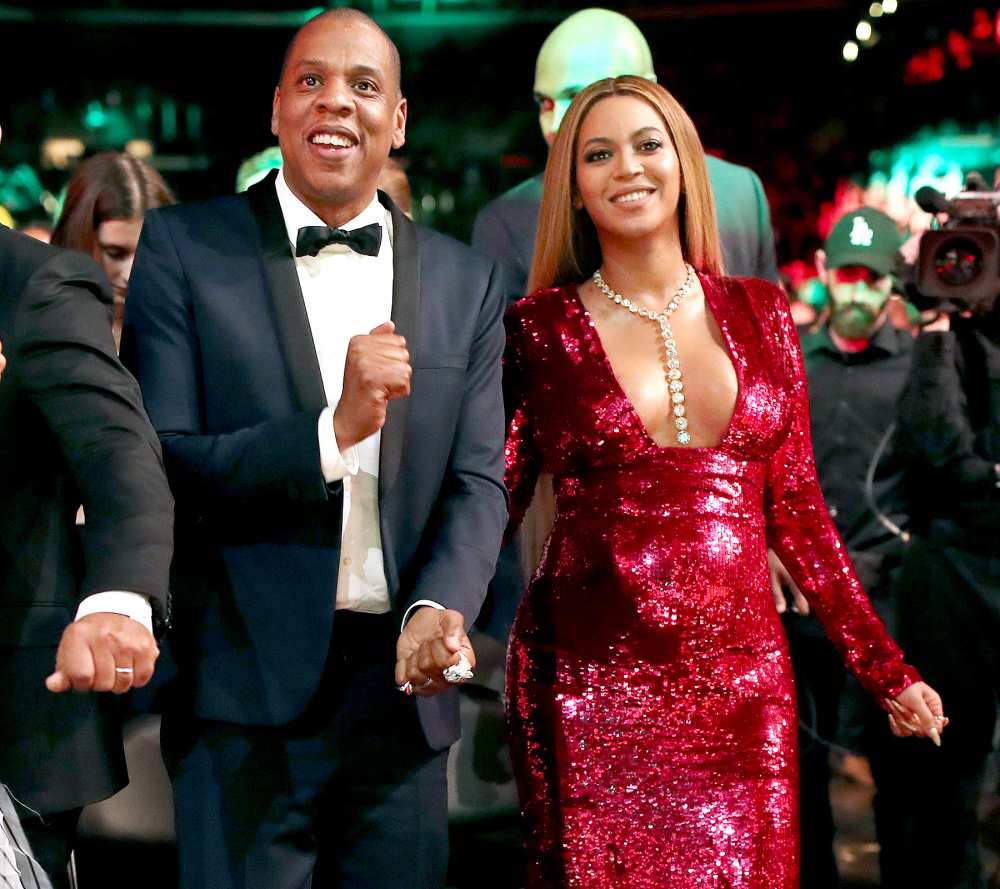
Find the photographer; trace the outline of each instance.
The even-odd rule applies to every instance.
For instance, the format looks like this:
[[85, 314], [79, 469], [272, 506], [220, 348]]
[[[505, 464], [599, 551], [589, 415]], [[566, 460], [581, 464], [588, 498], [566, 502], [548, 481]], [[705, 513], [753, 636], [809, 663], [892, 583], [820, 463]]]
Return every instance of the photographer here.
[[[933, 886], [937, 889], [972, 889], [983, 886], [977, 832], [976, 807], [995, 728], [1000, 670], [1000, 562], [997, 544], [1000, 521], [1000, 318], [997, 308], [997, 239], [983, 236], [984, 252], [977, 256], [970, 236], [985, 229], [968, 225], [951, 202], [949, 226], [921, 245], [919, 281], [925, 297], [949, 298], [950, 330], [922, 333], [915, 345], [912, 370], [900, 400], [897, 439], [917, 494], [913, 506], [913, 537], [906, 550], [896, 592], [899, 638], [931, 684], [940, 690], [952, 720], [947, 740], [941, 749], [906, 749], [900, 744], [892, 759], [893, 782], [879, 791], [894, 796], [901, 816], [895, 823], [893, 836], [883, 836], [883, 878], [886, 886]], [[996, 201], [992, 202], [991, 226], [996, 230]], [[933, 848], [933, 856], [919, 853]]]

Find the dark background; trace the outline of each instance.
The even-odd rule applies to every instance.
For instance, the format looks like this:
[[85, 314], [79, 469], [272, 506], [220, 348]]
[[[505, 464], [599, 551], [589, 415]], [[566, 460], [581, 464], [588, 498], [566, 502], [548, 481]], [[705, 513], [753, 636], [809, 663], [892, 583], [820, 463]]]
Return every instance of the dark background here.
[[[839, 178], [868, 175], [870, 151], [906, 141], [922, 128], [953, 120], [961, 132], [984, 126], [996, 139], [1000, 114], [993, 84], [1000, 82], [1000, 49], [994, 32], [969, 47], [973, 64], [963, 71], [948, 50], [948, 32], [969, 35], [978, 8], [995, 24], [999, 0], [900, 0], [897, 13], [873, 21], [881, 39], [852, 65], [842, 59], [842, 47], [870, 6], [855, 0], [753, 0], [715, 3], [678, 0], [669, 3], [605, 4], [635, 18], [653, 48], [658, 77], [689, 109], [709, 150], [758, 170], [771, 197], [782, 261], [799, 257], [811, 246], [820, 202], [831, 198]], [[166, 0], [98, 0], [47, 7], [11, 0], [0, 8], [4, 71], [0, 118], [4, 131], [0, 170], [22, 163], [34, 166], [46, 187], [57, 193], [68, 173], [40, 167], [39, 146], [48, 135], [75, 134], [85, 139], [89, 151], [123, 146], [122, 133], [151, 138], [158, 151], [154, 160], [182, 199], [192, 200], [232, 189], [240, 161], [274, 142], [269, 132], [270, 101], [285, 43], [310, 12], [260, 0], [209, 0], [206, 7], [165, 11]], [[399, 44], [410, 111], [407, 146], [399, 153], [411, 177], [418, 219], [466, 239], [476, 210], [490, 198], [542, 168], [546, 156], [531, 97], [535, 55], [555, 23], [585, 5], [562, 2], [451, 2], [447, 0], [361, 0], [352, 4], [373, 14]], [[935, 45], [946, 49], [944, 71], [937, 83], [907, 84], [904, 76], [911, 57]], [[126, 128], [83, 126], [87, 105], [96, 100], [112, 117], [120, 113]], [[176, 108], [176, 135], [163, 125], [163, 104]]]

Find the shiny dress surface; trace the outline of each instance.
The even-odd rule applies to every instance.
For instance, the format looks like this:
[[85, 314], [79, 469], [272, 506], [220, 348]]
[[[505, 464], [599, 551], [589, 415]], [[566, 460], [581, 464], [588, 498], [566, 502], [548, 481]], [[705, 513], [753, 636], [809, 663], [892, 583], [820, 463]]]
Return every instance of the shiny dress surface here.
[[768, 544], [780, 555], [855, 675], [876, 697], [894, 696], [918, 677], [886, 634], [854, 575], [818, 489], [810, 443], [806, 383], [796, 335], [783, 293], [763, 280], [700, 277], [707, 305], [721, 329], [740, 384], [734, 414], [717, 447], [658, 447], [619, 385], [575, 286], [539, 292], [518, 302], [508, 313], [509, 344], [505, 364], [506, 399], [513, 412], [507, 445], [507, 480], [512, 498], [512, 526], [524, 515], [539, 471], [554, 473], [557, 517], [539, 566], [520, 605], [510, 644], [507, 681], [511, 744], [522, 803], [531, 889], [791, 889], [798, 886], [797, 713], [785, 639], [772, 597], [766, 563]]

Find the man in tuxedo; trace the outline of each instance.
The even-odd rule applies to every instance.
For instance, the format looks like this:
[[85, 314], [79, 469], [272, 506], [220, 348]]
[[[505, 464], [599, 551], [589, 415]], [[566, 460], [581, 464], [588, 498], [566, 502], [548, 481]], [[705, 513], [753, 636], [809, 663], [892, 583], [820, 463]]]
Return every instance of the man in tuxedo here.
[[[112, 294], [104, 275], [88, 256], [55, 248], [0, 226], [0, 336], [7, 362], [0, 359], [0, 646], [0, 780], [23, 805], [22, 824], [35, 856], [56, 887], [68, 886], [67, 867], [78, 816], [83, 805], [112, 795], [127, 782], [116, 700], [109, 694], [76, 694], [71, 691], [121, 693], [149, 682], [158, 652], [152, 628], [165, 622], [174, 511], [157, 440], [145, 414], [136, 382], [119, 362], [111, 332]], [[81, 502], [86, 513], [86, 527], [77, 530], [74, 519]]]
[[503, 291], [497, 268], [461, 244], [415, 225], [375, 185], [391, 148], [404, 144], [407, 105], [400, 92], [398, 51], [382, 30], [363, 13], [347, 8], [328, 11], [307, 23], [290, 44], [273, 102], [272, 129], [280, 144], [284, 167], [243, 194], [148, 214], [130, 283], [123, 352], [134, 367], [164, 451], [178, 506], [174, 623], [182, 690], [164, 717], [164, 747], [174, 785], [182, 881], [185, 889], [245, 887], [440, 887], [447, 863], [446, 756], [459, 731], [457, 697], [442, 673], [463, 656], [475, 664], [465, 631], [478, 614], [506, 520], [501, 375]]
[[[542, 45], [536, 63], [534, 94], [539, 110], [539, 122], [543, 137], [551, 146], [564, 115], [576, 94], [589, 84], [603, 78], [632, 74], [656, 81], [651, 50], [639, 28], [627, 17], [607, 9], [589, 8], [569, 16], [553, 30]], [[707, 162], [717, 213], [726, 274], [778, 279], [769, 210], [761, 183], [753, 170], [708, 155]], [[516, 300], [525, 294], [530, 270], [544, 177], [540, 174], [521, 183], [485, 206], [475, 218], [472, 245], [502, 263], [509, 299]]]

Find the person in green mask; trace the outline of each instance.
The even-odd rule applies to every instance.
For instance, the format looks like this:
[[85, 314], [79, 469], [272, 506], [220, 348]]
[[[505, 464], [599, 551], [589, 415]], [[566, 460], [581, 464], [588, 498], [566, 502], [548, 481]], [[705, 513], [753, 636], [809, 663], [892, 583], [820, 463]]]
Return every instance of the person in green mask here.
[[[899, 573], [905, 547], [903, 536], [892, 532], [872, 509], [872, 501], [898, 530], [910, 525], [903, 462], [893, 446], [890, 427], [912, 363], [913, 339], [908, 331], [896, 329], [889, 321], [888, 310], [892, 296], [892, 275], [903, 240], [893, 220], [879, 210], [863, 207], [839, 218], [816, 257], [822, 283], [828, 294], [827, 312], [819, 326], [799, 330], [809, 388], [811, 427], [817, 471], [824, 499], [857, 573], [882, 619], [892, 625], [894, 599], [890, 591]], [[868, 756], [876, 784], [884, 791], [895, 749], [891, 738], [884, 737], [884, 714], [847, 679], [839, 656], [814, 618], [792, 610], [783, 615], [794, 667], [802, 722], [808, 729], [800, 735], [800, 802], [802, 885], [815, 889], [835, 889], [840, 885], [833, 848], [834, 828], [829, 795], [829, 748], [821, 742], [835, 740]], [[876, 806], [876, 826], [883, 853], [892, 847], [893, 827], [903, 819], [891, 795], [882, 793]], [[866, 492], [868, 471], [874, 462], [870, 498]]]
[[[568, 17], [551, 32], [541, 47], [536, 61], [534, 89], [542, 135], [550, 146], [573, 96], [592, 82], [608, 77], [633, 74], [656, 82], [653, 55], [643, 33], [628, 17], [606, 9], [589, 7]], [[710, 156], [706, 158], [716, 207], [725, 271], [731, 275], [762, 277], [778, 282], [770, 214], [760, 179], [749, 169]], [[533, 252], [543, 182], [540, 173], [486, 205], [475, 218], [472, 245], [503, 264], [509, 299], [523, 297]]]

